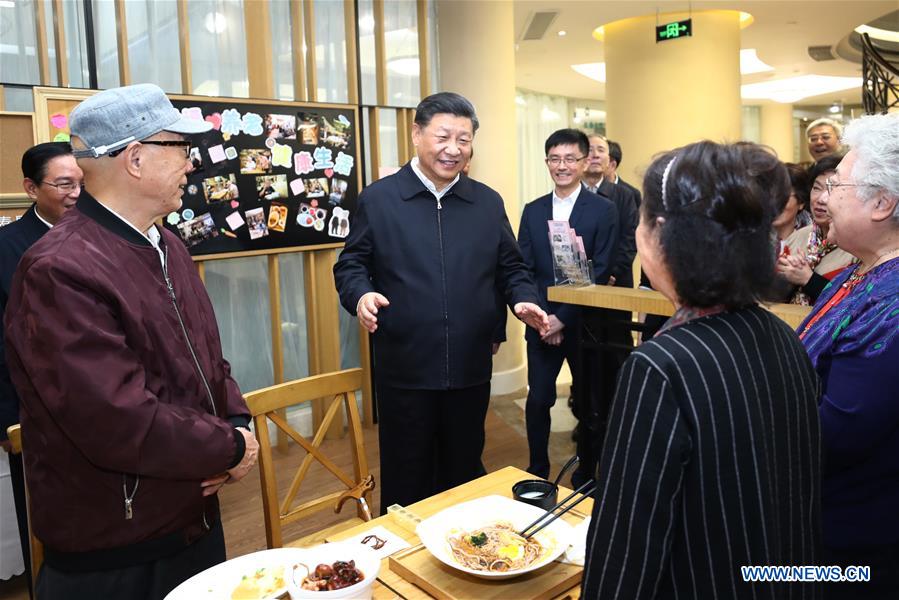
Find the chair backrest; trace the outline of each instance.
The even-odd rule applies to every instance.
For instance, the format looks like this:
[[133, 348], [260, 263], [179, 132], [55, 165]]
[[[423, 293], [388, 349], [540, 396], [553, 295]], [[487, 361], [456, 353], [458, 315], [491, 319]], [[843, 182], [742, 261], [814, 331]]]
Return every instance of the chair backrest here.
[[[30, 496], [26, 477], [25, 485], [26, 501], [28, 520], [28, 529], [30, 545], [31, 563], [31, 570], [32, 590], [36, 582], [38, 573], [40, 569], [43, 559], [43, 545], [33, 534], [31, 523], [31, 513]], [[13, 454], [21, 454], [23, 450], [22, 446], [21, 425], [17, 424], [7, 428], [8, 437], [11, 443]]]
[[[373, 478], [369, 472], [363, 442], [363, 434], [355, 393], [362, 385], [362, 369], [357, 368], [303, 378], [245, 394], [245, 398], [254, 420], [256, 435], [260, 443], [259, 460], [267, 542], [270, 549], [283, 546], [282, 527], [301, 518], [330, 507], [337, 513], [348, 498], [356, 500], [357, 516], [364, 520], [370, 520], [370, 493], [374, 486]], [[285, 497], [279, 502], [273, 455], [269, 432], [269, 420], [307, 452], [295, 473]], [[348, 427], [348, 437], [353, 465], [353, 473], [349, 474], [324, 453], [321, 446], [335, 417], [342, 421], [343, 411], [345, 407]], [[302, 484], [314, 462], [318, 462], [342, 483], [343, 489], [294, 505]], [[309, 439], [301, 435], [285, 418], [284, 409], [312, 402], [317, 400], [324, 402], [322, 419]]]

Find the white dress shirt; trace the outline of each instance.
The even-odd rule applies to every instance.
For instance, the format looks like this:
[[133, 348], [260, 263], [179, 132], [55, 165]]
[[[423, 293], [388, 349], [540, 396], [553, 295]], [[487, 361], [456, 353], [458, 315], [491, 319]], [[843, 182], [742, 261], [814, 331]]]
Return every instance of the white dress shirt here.
[[418, 157], [413, 157], [410, 163], [411, 167], [416, 175], [430, 192], [433, 193], [438, 201], [457, 183], [460, 177], [459, 173], [443, 190], [438, 191], [435, 184], [429, 180], [425, 174], [420, 170]]
[[568, 221], [574, 205], [582, 187], [579, 184], [572, 193], [566, 197], [558, 197], [554, 189], [552, 197], [553, 215], [553, 220], [562, 221]]

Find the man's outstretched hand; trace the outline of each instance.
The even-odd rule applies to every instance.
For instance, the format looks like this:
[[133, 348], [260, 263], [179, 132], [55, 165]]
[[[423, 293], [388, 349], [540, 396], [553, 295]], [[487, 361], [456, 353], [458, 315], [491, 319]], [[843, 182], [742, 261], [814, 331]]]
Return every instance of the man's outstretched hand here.
[[514, 305], [514, 312], [517, 318], [536, 330], [542, 337], [548, 332], [550, 325], [548, 316], [544, 310], [534, 303], [526, 302], [520, 302]]

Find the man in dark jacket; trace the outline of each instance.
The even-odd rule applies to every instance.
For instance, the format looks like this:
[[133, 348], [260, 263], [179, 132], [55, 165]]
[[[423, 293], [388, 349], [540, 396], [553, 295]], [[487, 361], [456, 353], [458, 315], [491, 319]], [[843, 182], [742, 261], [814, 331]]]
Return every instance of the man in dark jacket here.
[[471, 154], [471, 145], [478, 123], [472, 103], [456, 93], [439, 93], [424, 99], [416, 109], [413, 137], [417, 157], [395, 174], [375, 182], [363, 191], [346, 246], [333, 270], [342, 305], [373, 334], [378, 408], [381, 470], [381, 513], [392, 503], [406, 505], [484, 474], [481, 456], [492, 366], [491, 345], [497, 317], [496, 290], [501, 290], [506, 303], [525, 323], [542, 331], [548, 323], [510, 227], [501, 197], [492, 189], [461, 174]]
[[[55, 224], [67, 210], [73, 208], [81, 191], [83, 175], [74, 158], [69, 143], [50, 142], [36, 145], [25, 152], [22, 157], [23, 187], [28, 197], [34, 202], [20, 219], [0, 229], [0, 318], [5, 310], [14, 273], [23, 254]], [[7, 428], [19, 422], [19, 399], [11, 380], [5, 355], [3, 328], [0, 326], [0, 445], [9, 452], [10, 446], [7, 435]], [[21, 454], [9, 454], [10, 475], [26, 574], [30, 572], [30, 552], [23, 466]], [[30, 589], [31, 579], [26, 577]]]
[[180, 207], [182, 190], [192, 167], [183, 135], [209, 129], [203, 122], [184, 120], [157, 86], [146, 84], [103, 91], [79, 104], [71, 114], [72, 143], [86, 182], [77, 205], [25, 254], [14, 277], [5, 319], [10, 373], [20, 397], [25, 468], [31, 499], [33, 532], [45, 545], [45, 560], [35, 590], [41, 600], [95, 598], [161, 599], [187, 577], [226, 559], [216, 493], [225, 481], [241, 479], [255, 462], [258, 444], [247, 428], [249, 413], [223, 356], [212, 306], [182, 241], [153, 222]]
[[555, 284], [553, 251], [550, 243], [548, 221], [566, 221], [582, 240], [586, 257], [593, 262], [594, 283], [605, 284], [609, 279], [618, 242], [618, 216], [616, 208], [607, 198], [589, 192], [581, 183], [588, 151], [588, 139], [583, 132], [572, 129], [562, 129], [551, 134], [545, 143], [546, 163], [554, 185], [553, 191], [527, 204], [524, 209], [519, 230], [519, 241], [524, 259], [536, 281], [541, 300], [549, 309], [550, 331], [542, 337], [532, 330], [526, 331], [528, 370], [528, 394], [526, 404], [526, 422], [530, 458], [528, 471], [540, 478], [548, 478], [550, 467], [548, 449], [551, 421], [550, 412], [556, 400], [556, 383], [563, 361], [567, 360], [572, 373], [573, 388], [577, 388], [579, 371], [578, 344], [581, 308], [573, 305], [547, 301], [547, 288]]

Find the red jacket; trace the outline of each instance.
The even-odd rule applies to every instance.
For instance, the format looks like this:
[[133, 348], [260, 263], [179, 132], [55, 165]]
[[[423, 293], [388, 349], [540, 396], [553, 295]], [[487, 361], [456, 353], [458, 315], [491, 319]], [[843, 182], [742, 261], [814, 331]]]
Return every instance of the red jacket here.
[[[31, 497], [33, 533], [48, 547], [47, 560], [69, 569], [111, 568], [155, 559], [179, 549], [209, 528], [217, 516], [216, 498], [203, 499], [200, 482], [235, 465], [244, 454], [243, 439], [234, 426], [248, 423], [248, 410], [222, 352], [216, 321], [208, 295], [181, 240], [161, 228], [170, 289], [156, 249], [142, 236], [84, 192], [77, 206], [24, 255], [14, 278], [5, 318], [10, 373], [20, 395], [26, 475]], [[131, 519], [125, 519], [125, 487], [129, 495], [139, 478]]]

